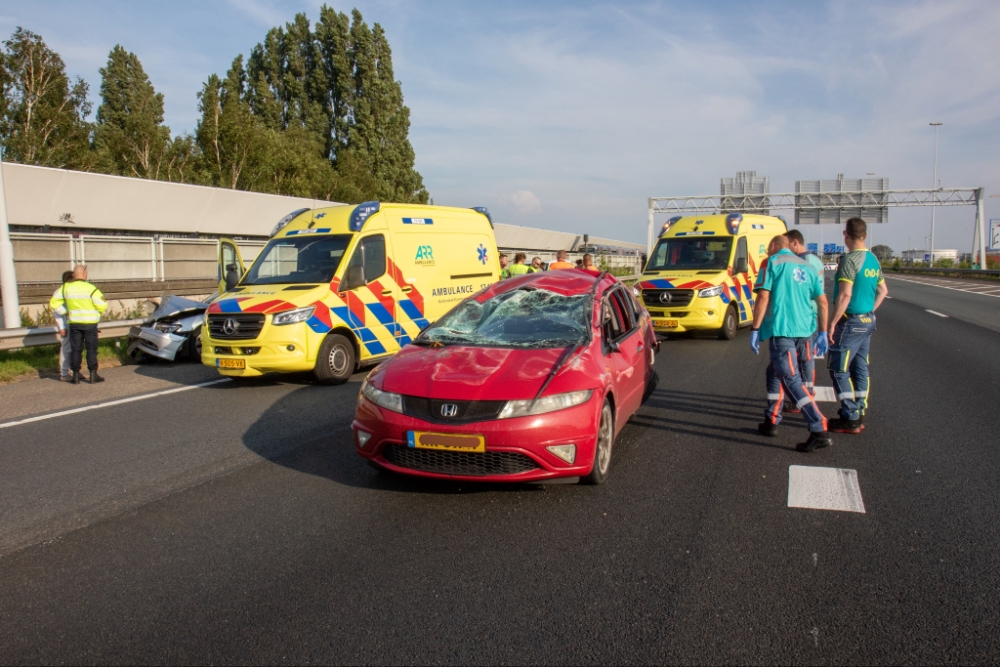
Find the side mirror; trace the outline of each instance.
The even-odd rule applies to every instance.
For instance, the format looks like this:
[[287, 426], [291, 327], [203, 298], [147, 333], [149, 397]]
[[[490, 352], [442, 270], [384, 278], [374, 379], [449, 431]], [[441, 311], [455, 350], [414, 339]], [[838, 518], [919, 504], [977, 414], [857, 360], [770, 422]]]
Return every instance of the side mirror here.
[[733, 274], [746, 273], [748, 270], [747, 258], [741, 257], [735, 260], [733, 268]]
[[235, 287], [239, 281], [240, 277], [235, 264], [231, 264], [226, 267], [227, 271], [226, 276], [226, 290], [228, 291]]
[[345, 279], [346, 285], [341, 284], [341, 290], [349, 290], [366, 284], [363, 267], [358, 265], [349, 266]]

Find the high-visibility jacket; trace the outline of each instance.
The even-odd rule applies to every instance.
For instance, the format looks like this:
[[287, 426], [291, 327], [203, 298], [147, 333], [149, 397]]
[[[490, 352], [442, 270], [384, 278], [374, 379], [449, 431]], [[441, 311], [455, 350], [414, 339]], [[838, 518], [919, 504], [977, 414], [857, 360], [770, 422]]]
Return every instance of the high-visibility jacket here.
[[524, 264], [515, 264], [509, 267], [509, 272], [512, 277], [537, 272], [534, 268], [528, 265]]
[[70, 324], [97, 324], [100, 320], [102, 315], [107, 309], [107, 303], [102, 292], [94, 285], [82, 280], [76, 280], [65, 284], [56, 290], [50, 301], [50, 307], [56, 315], [65, 316]]

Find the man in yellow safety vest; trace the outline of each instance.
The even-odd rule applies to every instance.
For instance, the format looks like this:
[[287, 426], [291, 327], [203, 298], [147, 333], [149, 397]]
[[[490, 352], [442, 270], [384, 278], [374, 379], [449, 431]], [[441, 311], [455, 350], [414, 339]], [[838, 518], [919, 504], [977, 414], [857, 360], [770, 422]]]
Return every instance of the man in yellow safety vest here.
[[72, 373], [71, 383], [79, 384], [84, 345], [86, 349], [90, 384], [103, 382], [104, 378], [98, 375], [98, 324], [107, 307], [103, 293], [95, 286], [87, 281], [88, 274], [85, 266], [77, 265], [73, 272], [73, 281], [66, 283], [56, 291], [50, 302], [50, 306], [55, 314], [64, 317], [68, 323], [71, 346], [71, 355], [70, 366]]

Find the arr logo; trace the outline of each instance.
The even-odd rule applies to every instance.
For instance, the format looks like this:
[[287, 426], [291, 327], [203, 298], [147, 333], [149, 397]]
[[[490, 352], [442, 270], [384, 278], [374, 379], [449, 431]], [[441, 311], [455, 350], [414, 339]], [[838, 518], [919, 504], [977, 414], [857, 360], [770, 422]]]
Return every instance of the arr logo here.
[[432, 246], [428, 245], [421, 245], [417, 247], [415, 258], [415, 263], [422, 266], [430, 266], [435, 265]]

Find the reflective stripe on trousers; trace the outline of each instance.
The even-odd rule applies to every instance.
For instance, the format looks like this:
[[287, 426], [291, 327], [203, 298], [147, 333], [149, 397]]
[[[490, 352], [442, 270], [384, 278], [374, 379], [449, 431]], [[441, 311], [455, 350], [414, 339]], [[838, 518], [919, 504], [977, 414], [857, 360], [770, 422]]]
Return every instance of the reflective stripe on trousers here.
[[830, 348], [828, 358], [828, 367], [840, 405], [839, 415], [846, 419], [855, 420], [866, 411], [870, 392], [869, 366], [870, 340], [875, 327], [875, 318], [872, 313], [860, 315], [853, 315], [840, 320], [834, 328], [834, 343]]
[[785, 390], [801, 411], [808, 424], [810, 431], [821, 432], [828, 430], [826, 420], [812, 396], [807, 392], [800, 376], [798, 349], [810, 338], [795, 338], [773, 337], [767, 341], [771, 360], [767, 370], [767, 382], [768, 406], [764, 419], [774, 424], [780, 423], [783, 400]]

